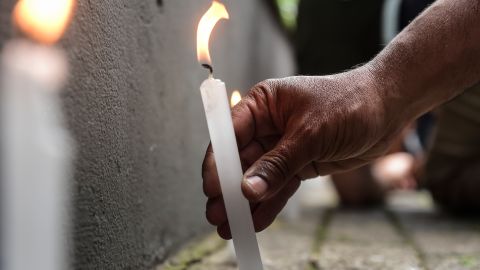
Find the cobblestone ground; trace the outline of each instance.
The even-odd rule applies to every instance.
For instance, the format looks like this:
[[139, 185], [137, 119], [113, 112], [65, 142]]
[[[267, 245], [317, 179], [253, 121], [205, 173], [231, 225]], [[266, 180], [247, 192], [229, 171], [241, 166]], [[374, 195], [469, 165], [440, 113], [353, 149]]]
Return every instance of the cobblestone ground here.
[[[392, 194], [384, 206], [371, 209], [355, 210], [337, 208], [334, 193], [326, 180], [313, 181], [309, 184], [305, 185], [274, 224], [264, 232], [258, 234], [259, 245], [266, 270], [308, 270], [323, 269], [374, 270], [378, 269], [407, 270], [463, 270], [480, 269], [480, 219], [453, 217], [436, 210], [427, 192], [404, 192]], [[156, 270], [224, 270], [237, 269], [233, 249], [230, 242], [225, 242], [213, 234], [192, 242]]]

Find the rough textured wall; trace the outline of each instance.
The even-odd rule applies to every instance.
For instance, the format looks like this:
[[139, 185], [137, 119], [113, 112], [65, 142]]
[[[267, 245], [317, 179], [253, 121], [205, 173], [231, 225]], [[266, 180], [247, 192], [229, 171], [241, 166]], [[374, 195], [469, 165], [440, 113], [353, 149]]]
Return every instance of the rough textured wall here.
[[[210, 4], [210, 0], [105, 0], [99, 1], [79, 0], [74, 21], [61, 45], [67, 50], [71, 65], [71, 75], [63, 97], [68, 123], [77, 142], [77, 157], [75, 165], [74, 202], [74, 265], [76, 269], [149, 269], [162, 260], [187, 240], [210, 228], [204, 220], [204, 206], [200, 170], [203, 153], [209, 140], [198, 88], [207, 73], [196, 63], [195, 48], [196, 23]], [[259, 0], [226, 1], [233, 19], [221, 23], [213, 35], [212, 53], [217, 76], [225, 80], [230, 90], [237, 89], [245, 91], [257, 81], [268, 77], [292, 74], [292, 64], [288, 48]], [[6, 8], [11, 0], [2, 3], [1, 22], [9, 22]], [[12, 33], [3, 25], [0, 42]]]

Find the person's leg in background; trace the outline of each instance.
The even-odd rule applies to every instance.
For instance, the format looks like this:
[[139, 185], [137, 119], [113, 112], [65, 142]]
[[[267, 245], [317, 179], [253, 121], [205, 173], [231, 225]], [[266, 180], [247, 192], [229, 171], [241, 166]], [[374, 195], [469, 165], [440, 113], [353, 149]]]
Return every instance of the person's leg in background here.
[[428, 154], [423, 178], [421, 183], [430, 190], [436, 202], [440, 205], [448, 209], [458, 212], [480, 212], [480, 84], [468, 90], [461, 96], [444, 105], [440, 110], [436, 122], [436, 129], [432, 146]]

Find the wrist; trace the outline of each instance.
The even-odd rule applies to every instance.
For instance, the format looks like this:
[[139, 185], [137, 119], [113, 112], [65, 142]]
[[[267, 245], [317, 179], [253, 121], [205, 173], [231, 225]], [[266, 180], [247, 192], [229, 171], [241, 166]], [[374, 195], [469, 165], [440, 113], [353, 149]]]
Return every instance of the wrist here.
[[423, 107], [423, 101], [421, 96], [415, 96], [422, 92], [417, 89], [413, 89], [414, 85], [408, 85], [408, 79], [405, 77], [397, 74], [401, 74], [401, 72], [384, 64], [378, 59], [374, 59], [360, 68], [363, 69], [364, 76], [368, 81], [368, 86], [381, 101], [384, 111], [384, 116], [388, 126], [394, 129], [401, 128], [415, 119], [425, 111]]
[[373, 61], [351, 71], [354, 75], [353, 80], [356, 81], [357, 87], [362, 92], [363, 100], [365, 107], [369, 114], [377, 124], [378, 131], [382, 133], [383, 140], [388, 141], [394, 137], [407, 125], [416, 118], [418, 114], [412, 101], [413, 98], [406, 94], [402, 93], [402, 89], [406, 89], [401, 80], [391, 79], [392, 74], [378, 66]]

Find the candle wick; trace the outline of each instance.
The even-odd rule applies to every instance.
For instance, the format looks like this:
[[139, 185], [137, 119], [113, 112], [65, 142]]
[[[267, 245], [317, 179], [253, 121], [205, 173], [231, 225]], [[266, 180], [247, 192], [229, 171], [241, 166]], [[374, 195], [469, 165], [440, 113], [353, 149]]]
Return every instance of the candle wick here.
[[213, 67], [209, 64], [202, 64], [202, 68], [203, 67], [209, 70], [210, 71], [210, 75], [213, 75]]

